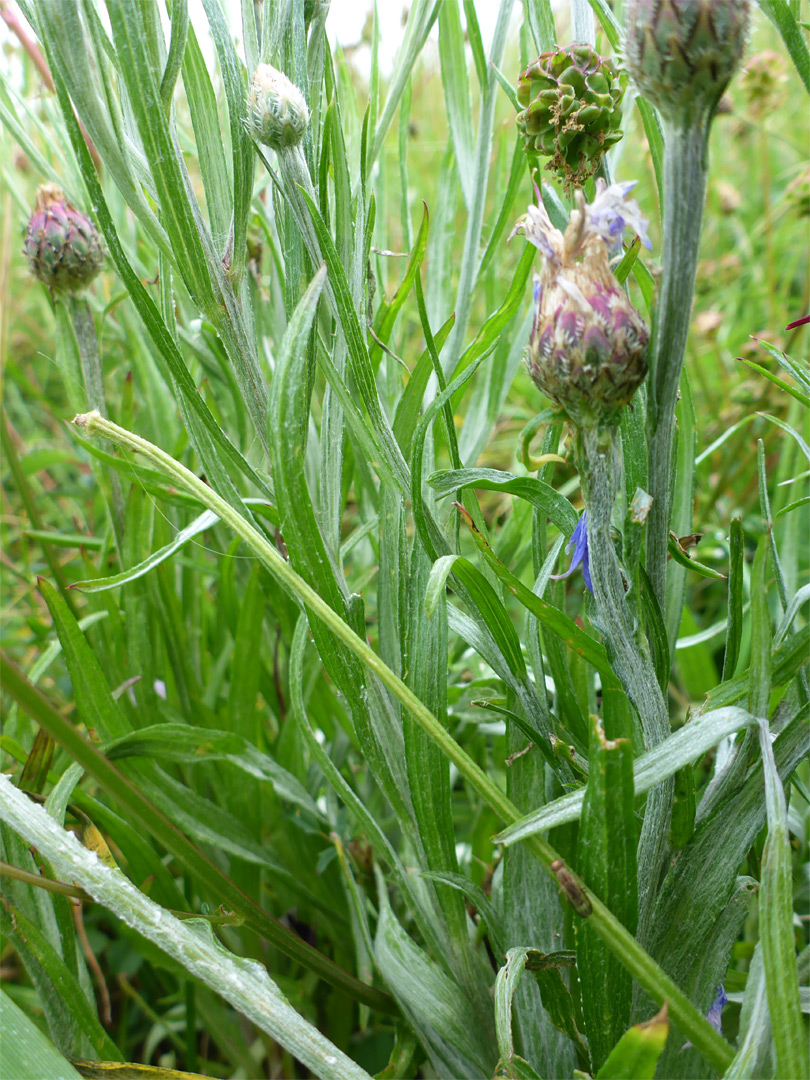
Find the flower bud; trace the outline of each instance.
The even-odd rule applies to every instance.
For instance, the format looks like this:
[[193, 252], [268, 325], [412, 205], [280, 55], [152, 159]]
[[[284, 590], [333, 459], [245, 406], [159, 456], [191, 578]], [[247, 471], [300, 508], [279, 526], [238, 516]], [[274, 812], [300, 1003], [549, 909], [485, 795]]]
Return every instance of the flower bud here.
[[614, 422], [647, 374], [648, 329], [643, 319], [630, 302], [610, 268], [610, 249], [621, 248], [621, 236], [625, 226], [633, 226], [647, 247], [646, 222], [641, 216], [636, 203], [625, 198], [633, 183], [608, 186], [599, 179], [595, 201], [587, 205], [579, 192], [578, 203], [564, 235], [552, 225], [540, 199], [516, 225], [512, 234], [521, 233], [542, 252], [546, 260], [541, 274], [535, 276], [534, 295], [536, 310], [526, 361], [529, 372], [537, 386], [570, 416], [579, 428]]
[[620, 105], [624, 92], [624, 85], [614, 64], [597, 53], [589, 44], [574, 44], [544, 53], [519, 75], [517, 98], [522, 110], [517, 117], [518, 127], [523, 135], [526, 151], [552, 158], [546, 167], [565, 181], [566, 189], [581, 187], [596, 170], [606, 151], [621, 138], [620, 126], [622, 114]]
[[298, 145], [305, 135], [309, 121], [309, 111], [302, 93], [287, 76], [270, 65], [260, 64], [254, 73], [248, 96], [248, 120], [256, 140], [278, 151]]
[[99, 271], [103, 263], [104, 253], [99, 235], [93, 223], [76, 209], [56, 185], [44, 185], [39, 188], [34, 212], [28, 222], [23, 250], [32, 273], [41, 281], [54, 290], [76, 291], [89, 284]]
[[743, 54], [748, 28], [750, 0], [627, 0], [625, 7], [625, 56], [627, 67], [641, 94], [657, 108], [665, 119], [685, 128], [712, 116]]

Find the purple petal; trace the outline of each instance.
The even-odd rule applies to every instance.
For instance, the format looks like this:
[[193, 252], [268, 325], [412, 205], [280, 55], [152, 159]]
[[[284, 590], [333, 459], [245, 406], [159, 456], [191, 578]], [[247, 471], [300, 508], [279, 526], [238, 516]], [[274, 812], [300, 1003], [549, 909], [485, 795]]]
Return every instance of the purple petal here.
[[584, 581], [588, 590], [592, 592], [589, 564], [586, 511], [583, 510], [576, 527], [566, 546], [567, 553], [574, 548], [571, 564], [565, 573], [557, 575], [551, 575], [551, 580], [561, 580], [569, 577], [578, 566], [582, 564]]
[[710, 1024], [718, 1033], [722, 1033], [722, 1012], [724, 1007], [728, 1000], [723, 984], [719, 984], [716, 989], [716, 996], [709, 1010], [706, 1015], [706, 1019]]

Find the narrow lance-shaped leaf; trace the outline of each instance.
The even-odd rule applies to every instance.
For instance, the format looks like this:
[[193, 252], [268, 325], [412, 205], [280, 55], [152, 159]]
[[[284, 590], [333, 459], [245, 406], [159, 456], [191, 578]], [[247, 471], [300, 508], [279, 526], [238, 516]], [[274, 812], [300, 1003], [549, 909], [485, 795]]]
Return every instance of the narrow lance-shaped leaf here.
[[777, 1075], [805, 1080], [810, 1074], [804, 1025], [802, 1020], [794, 939], [793, 913], [792, 855], [787, 820], [787, 811], [784, 790], [776, 766], [767, 718], [759, 721], [760, 748], [763, 762], [768, 833], [763, 851], [759, 914], [762, 952], [769, 1009], [773, 1022], [773, 1035]]
[[744, 589], [743, 571], [744, 561], [744, 535], [741, 518], [731, 519], [729, 543], [728, 608], [728, 625], [722, 672], [722, 682], [726, 682], [733, 676], [739, 656], [742, 634], [742, 612]]
[[[635, 932], [638, 916], [636, 857], [637, 831], [635, 822], [632, 753], [630, 742], [623, 739], [607, 741], [599, 721], [594, 715], [591, 719], [590, 764], [577, 844], [577, 869], [631, 933]], [[632, 981], [628, 973], [584, 919], [577, 927], [577, 964], [582, 994], [582, 1005], [593, 1068], [599, 1070], [629, 1022], [632, 999]]]

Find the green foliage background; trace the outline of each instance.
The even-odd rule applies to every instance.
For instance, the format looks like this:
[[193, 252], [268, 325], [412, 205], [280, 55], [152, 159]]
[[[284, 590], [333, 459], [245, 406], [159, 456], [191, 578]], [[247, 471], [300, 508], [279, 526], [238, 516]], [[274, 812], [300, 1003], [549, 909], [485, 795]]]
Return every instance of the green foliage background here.
[[[155, 6], [108, 0], [109, 37], [93, 3], [24, 5], [56, 78], [60, 102], [14, 37], [6, 38], [0, 152], [3, 441], [3, 650], [44, 698], [8, 671], [1, 745], [5, 772], [161, 907], [209, 923], [221, 973], [207, 979], [191, 943], [177, 956], [111, 907], [36, 888], [23, 873], [59, 878], [5, 817], [0, 829], [3, 1008], [28, 1046], [76, 1060], [118, 1060], [223, 1076], [569, 1076], [576, 1067], [606, 1076], [659, 1076], [770, 1075], [806, 1054], [808, 802], [807, 729], [808, 465], [807, 328], [783, 329], [806, 313], [810, 171], [805, 86], [765, 8], [802, 22], [791, 3], [756, 8], [748, 58], [773, 49], [778, 88], [764, 107], [737, 78], [712, 129], [708, 201], [679, 417], [679, 489], [699, 541], [667, 690], [674, 730], [702, 711], [727, 710], [715, 741], [682, 740], [671, 857], [644, 949], [602, 944], [632, 921], [636, 873], [617, 859], [597, 894], [612, 910], [583, 926], [547, 869], [555, 852], [590, 882], [600, 863], [578, 835], [586, 820], [619, 823], [600, 851], [633, 850], [645, 796], [628, 771], [644, 747], [601, 750], [587, 718], [599, 710], [615, 734], [629, 733], [630, 707], [609, 667], [580, 578], [549, 582], [582, 503], [570, 442], [520, 364], [529, 333], [531, 254], [507, 234], [532, 197], [530, 170], [519, 148], [507, 86], [537, 50], [549, 9], [539, 1], [500, 19], [489, 54], [476, 36], [473, 3], [442, 5], [415, 0], [392, 78], [381, 77], [372, 26], [370, 80], [339, 50], [330, 57], [319, 4], [266, 5], [264, 29], [251, 41], [254, 4], [243, 3], [247, 52], [235, 45], [217, 0], [204, 2], [217, 58], [212, 65], [175, 0], [170, 43], [186, 42], [175, 71]], [[111, 420], [164, 450], [214, 490], [258, 538], [204, 514], [207, 496], [152, 460], [86, 435], [65, 422], [87, 408], [81, 299], [53, 299], [27, 272], [20, 245], [38, 184], [57, 182], [104, 229], [111, 258], [87, 295]], [[260, 55], [308, 90], [313, 117], [303, 156], [314, 184], [309, 204], [280, 162], [259, 163], [243, 123], [246, 82]], [[612, 172], [633, 179], [654, 240], [647, 268], [627, 278], [632, 301], [650, 318], [660, 237], [654, 156], [632, 105]], [[524, 815], [586, 785], [586, 809], [522, 845], [493, 845], [492, 837]], [[301, 1017], [334, 1043], [335, 1059], [268, 1004], [267, 1023], [246, 1010], [266, 985], [232, 957], [258, 960]], [[650, 1018], [668, 993], [663, 972], [684, 992], [681, 1028], [636, 1030], [607, 1055], [629, 1023]], [[717, 1043], [699, 1026], [722, 979], [731, 998]], [[745, 748], [729, 780], [709, 786], [732, 730]], [[756, 727], [728, 710], [770, 718], [775, 763], [762, 765]], [[65, 110], [68, 93], [103, 162], [99, 178]], [[643, 403], [626, 417], [625, 452], [643, 442]], [[333, 626], [296, 583], [307, 582], [337, 617]], [[733, 1055], [747, 1027], [757, 1072]], [[570, 36], [568, 12], [556, 13], [558, 40]], [[280, 554], [301, 578], [283, 578]]]

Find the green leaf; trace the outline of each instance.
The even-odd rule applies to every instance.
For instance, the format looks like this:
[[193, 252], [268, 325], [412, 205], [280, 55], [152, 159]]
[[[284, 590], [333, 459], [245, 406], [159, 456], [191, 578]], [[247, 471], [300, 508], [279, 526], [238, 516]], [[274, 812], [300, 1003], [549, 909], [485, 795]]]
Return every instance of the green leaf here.
[[[588, 780], [584, 795], [577, 844], [577, 868], [592, 888], [631, 933], [635, 933], [638, 917], [636, 846], [638, 840], [634, 809], [633, 759], [631, 744], [625, 739], [607, 741], [598, 718], [591, 717], [591, 726]], [[577, 966], [580, 979], [583, 1013], [593, 1069], [600, 1068], [629, 1023], [632, 997], [632, 979], [590, 926], [586, 918], [577, 933]]]
[[527, 0], [524, 9], [538, 54], [553, 49], [556, 45], [556, 33], [553, 7], [549, 0]]
[[774, 1022], [772, 1027], [777, 1075], [804, 1080], [810, 1075], [805, 1032], [801, 1011], [795, 950], [793, 902], [792, 857], [784, 790], [776, 764], [767, 718], [759, 722], [759, 740], [763, 763], [768, 832], [763, 851], [759, 900], [759, 921], [763, 961], [769, 1010]]
[[752, 627], [751, 662], [749, 673], [748, 711], [755, 717], [768, 719], [771, 685], [771, 649], [773, 634], [771, 629], [767, 598], [767, 577], [770, 534], [766, 533], [759, 541], [751, 576], [751, 617]]
[[[770, 661], [770, 676], [772, 689], [785, 686], [808, 661], [808, 646], [810, 646], [810, 624], [806, 624], [799, 631], [785, 639], [772, 650]], [[704, 709], [715, 709], [731, 705], [746, 698], [749, 691], [751, 679], [750, 669], [746, 669], [739, 675], [721, 684], [707, 694]]]
[[[246, 128], [246, 96], [241, 63], [236, 53], [225, 16], [217, 0], [202, 0], [211, 33], [216, 47], [228, 108], [232, 161], [233, 189], [233, 215], [229, 240], [230, 275], [237, 288], [243, 274], [248, 256], [247, 229], [253, 183], [254, 154]], [[251, 407], [249, 398], [246, 403]]]
[[408, 469], [385, 414], [382, 409], [366, 342], [353, 301], [347, 277], [336, 248], [318, 208], [308, 193], [301, 188], [301, 194], [307, 205], [322, 253], [328, 268], [329, 280], [349, 354], [352, 372], [357, 385], [357, 392], [369, 415], [388, 465], [394, 475], [402, 485], [403, 490], [407, 490], [409, 479]]
[[763, 1075], [765, 1064], [771, 1053], [772, 1034], [762, 956], [762, 944], [757, 942], [749, 969], [740, 1017], [738, 1050], [733, 1061], [723, 1076], [723, 1080], [751, 1080], [756, 1075]]
[[787, 0], [758, 0], [759, 6], [777, 28], [793, 61], [796, 70], [809, 94], [810, 92], [810, 51], [800, 29], [800, 25], [795, 17]]
[[235, 956], [216, 940], [209, 924], [202, 920], [179, 920], [144, 895], [118, 871], [108, 867], [53, 821], [46, 811], [15, 790], [6, 776], [0, 778], [0, 816], [13, 828], [18, 831], [50, 861], [61, 878], [75, 881], [99, 902], [186, 968], [193, 977], [198, 978], [325, 1080], [368, 1080], [370, 1076], [293, 1009], [260, 962]]
[[393, 73], [390, 78], [387, 98], [374, 133], [373, 144], [370, 149], [368, 164], [371, 165], [379, 156], [385, 137], [413, 68], [437, 17], [441, 6], [438, 0], [416, 0], [410, 9], [404, 35], [399, 47]]
[[476, 196], [475, 181], [474, 138], [472, 124], [472, 113], [464, 36], [462, 29], [459, 4], [444, 4], [439, 7], [439, 49], [442, 81], [450, 131], [465, 204], [469, 212]]
[[728, 624], [721, 682], [727, 682], [733, 675], [738, 662], [743, 631], [744, 561], [744, 533], [741, 519], [737, 517], [731, 520], [729, 542], [728, 606]]
[[660, 1012], [650, 1020], [629, 1029], [618, 1042], [605, 1063], [596, 1074], [596, 1080], [654, 1080], [657, 1063], [666, 1042], [669, 1031], [669, 1026], [666, 1005]]
[[576, 528], [578, 516], [570, 502], [549, 485], [534, 477], [517, 477], [510, 473], [492, 469], [477, 468], [446, 470], [436, 472], [427, 477], [427, 482], [435, 491], [440, 498], [467, 487], [507, 492], [524, 499], [540, 511], [546, 514], [568, 539]]
[[[113, 765], [59, 713], [41, 693], [30, 685], [18, 668], [0, 654], [4, 688], [59, 744], [125, 808], [128, 815], [146, 829], [168, 851], [181, 861], [200, 882], [217, 893], [222, 903], [245, 918], [246, 924], [281, 950], [352, 993], [357, 992], [371, 1005], [381, 1005], [385, 1012], [389, 998], [353, 978], [251, 901], [214, 863], [209, 860], [145, 797], [138, 787]], [[87, 646], [87, 653], [96, 661]], [[108, 689], [105, 696], [111, 701]]]
[[810, 408], [810, 397], [777, 376], [763, 366], [743, 357], [739, 357], [738, 359], [792, 396], [806, 407]]
[[490, 942], [498, 960], [506, 959], [506, 950], [503, 944], [503, 936], [502, 917], [495, 907], [491, 899], [483, 892], [482, 888], [463, 875], [449, 872], [424, 871], [421, 876], [461, 891], [475, 908], [485, 924]]
[[297, 778], [239, 734], [171, 722], [167, 722], [141, 728], [106, 744], [104, 750], [110, 760], [119, 760], [127, 757], [138, 756], [180, 762], [191, 765], [208, 761], [225, 761], [258, 780], [270, 782], [279, 797], [296, 805], [319, 821], [325, 820], [314, 801]]
[[80, 1075], [66, 1059], [58, 1052], [50, 1041], [6, 993], [0, 990], [0, 1027], [4, 1034], [2, 1074], [17, 1080], [81, 1080]]
[[502, 1066], [510, 1078], [517, 1080], [518, 1074], [514, 1065], [515, 1050], [512, 1029], [513, 998], [525, 969], [528, 955], [530, 950], [524, 947], [511, 948], [506, 955], [506, 962], [499, 970], [496, 978], [494, 992], [494, 1007], [497, 1038]]
[[[35, 963], [55, 994], [59, 996], [71, 1019], [76, 1038], [75, 1045], [82, 1045], [82, 1039], [96, 1052], [114, 1060], [122, 1060], [122, 1055], [100, 1023], [95, 1007], [88, 1001], [76, 976], [68, 968], [59, 952], [33, 920], [12, 904], [5, 902], [0, 907], [0, 930], [12, 943], [27, 963]], [[30, 805], [34, 805], [20, 792], [18, 797]], [[3, 1057], [3, 1073], [7, 1069], [4, 1044]], [[6, 781], [6, 787], [11, 788], [10, 782]], [[40, 814], [47, 814], [41, 808]]]
[[574, 1046], [579, 1062], [586, 1067], [589, 1060], [588, 1050], [577, 1028], [573, 998], [563, 979], [560, 968], [567, 965], [563, 963], [545, 962], [554, 960], [555, 955], [561, 958], [567, 954], [547, 954], [541, 962], [535, 950], [530, 950], [527, 968], [533, 972], [536, 983], [539, 989], [544, 1009], [553, 1027], [566, 1036]]
[[430, 221], [427, 205], [424, 205], [422, 222], [410, 255], [403, 279], [390, 302], [381, 305], [375, 318], [374, 325], [375, 340], [369, 350], [372, 366], [376, 368], [382, 350], [377, 342], [385, 344], [389, 341], [398, 315], [410, 293], [421, 267], [427, 245]]
[[[723, 794], [705, 809], [702, 804], [698, 809], [695, 831], [670, 868], [660, 888], [650, 930], [650, 950], [654, 956], [664, 957], [673, 979], [686, 988], [703, 965], [707, 945], [725, 918], [724, 912], [737, 889], [746, 885], [738, 881], [739, 866], [765, 821], [764, 782], [761, 764], [752, 769], [742, 785]], [[790, 720], [774, 742], [774, 755], [782, 780], [789, 776], [810, 747], [806, 708]], [[710, 1005], [712, 986], [702, 989], [700, 1005], [704, 1009]]]
[[[156, 348], [157, 358], [165, 365], [169, 381], [178, 393], [178, 404], [186, 426], [211, 483], [234, 506], [239, 506], [239, 497], [224, 465], [229, 462], [232, 468], [250, 478], [257, 488], [271, 496], [273, 491], [237, 450], [217, 423], [200, 395], [174, 340], [154, 303], [127, 258], [110, 213], [90, 155], [72, 110], [71, 104], [57, 70], [53, 73], [57, 92], [74, 151], [80, 163], [82, 174], [97, 222], [101, 228], [111, 257]], [[55, 9], [67, 9], [71, 5], [56, 5]]]
[[[633, 766], [635, 794], [642, 794], [704, 754], [729, 734], [746, 728], [756, 723], [755, 718], [742, 709], [725, 708], [706, 713], [693, 719], [654, 749], [636, 759]], [[528, 815], [495, 837], [495, 842], [509, 845], [536, 833], [543, 832], [567, 822], [578, 820], [582, 812], [584, 791], [580, 790], [558, 798]]]
[[675, 563], [692, 570], [704, 577], [724, 580], [727, 576], [699, 562], [691, 557], [682, 550], [676, 538], [670, 535], [667, 546], [669, 554]]
[[390, 906], [384, 881], [378, 871], [380, 910], [374, 945], [376, 962], [384, 978], [427, 1051], [433, 1066], [440, 1075], [462, 1076], [471, 1080], [484, 1080], [493, 1074], [494, 1054], [480, 1026], [472, 1005], [459, 990], [457, 984], [405, 933]]

